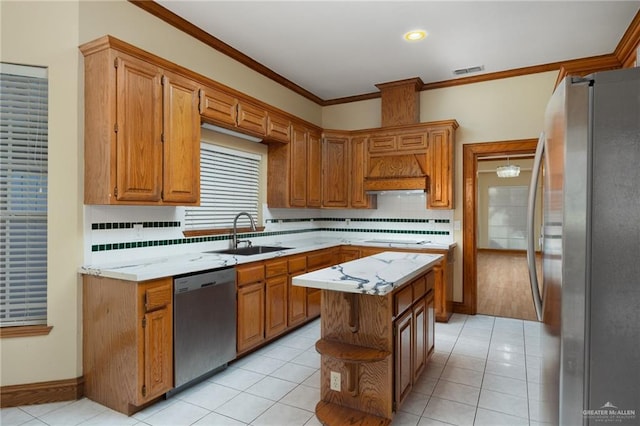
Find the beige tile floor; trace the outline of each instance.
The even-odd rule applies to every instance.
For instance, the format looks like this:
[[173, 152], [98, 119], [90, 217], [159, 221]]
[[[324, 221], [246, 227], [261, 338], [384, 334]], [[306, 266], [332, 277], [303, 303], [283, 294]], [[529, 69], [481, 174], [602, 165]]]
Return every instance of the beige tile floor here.
[[[314, 408], [319, 398], [319, 356], [313, 347], [320, 334], [320, 321], [315, 321], [230, 365], [227, 369], [203, 382], [156, 404], [130, 417], [118, 413], [85, 398], [77, 401], [7, 408], [0, 410], [1, 426], [26, 425], [89, 425], [99, 426], [135, 425], [142, 426], [217, 425], [296, 426], [320, 424], [314, 415]], [[472, 316], [454, 314], [449, 324], [436, 323], [436, 350], [427, 369], [393, 420], [393, 426], [462, 425], [540, 425], [549, 418], [541, 411], [540, 366], [541, 348], [539, 343], [540, 323], [482, 315]]]

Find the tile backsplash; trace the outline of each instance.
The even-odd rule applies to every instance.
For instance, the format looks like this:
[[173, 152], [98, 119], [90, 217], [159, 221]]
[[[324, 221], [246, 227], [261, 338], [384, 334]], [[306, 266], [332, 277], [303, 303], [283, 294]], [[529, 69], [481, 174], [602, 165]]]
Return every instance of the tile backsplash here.
[[[251, 238], [256, 244], [256, 239], [277, 237], [283, 241], [302, 238], [313, 235], [336, 236], [349, 239], [413, 239], [438, 243], [453, 243], [453, 210], [426, 210], [425, 195], [408, 195], [391, 193], [378, 195], [378, 208], [365, 210], [331, 209], [273, 209], [263, 206], [263, 216], [264, 232], [243, 234], [243, 238]], [[183, 234], [184, 226], [184, 208], [167, 206], [86, 206], [85, 207], [85, 265], [127, 262], [147, 258], [229, 247], [230, 234], [185, 238]]]

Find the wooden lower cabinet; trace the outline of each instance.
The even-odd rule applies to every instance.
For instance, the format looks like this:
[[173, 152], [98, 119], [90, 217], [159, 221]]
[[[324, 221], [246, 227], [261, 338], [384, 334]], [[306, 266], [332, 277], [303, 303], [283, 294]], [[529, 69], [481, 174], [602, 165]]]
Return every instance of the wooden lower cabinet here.
[[288, 276], [285, 270], [284, 274], [273, 277], [267, 278], [265, 290], [265, 337], [268, 338], [275, 336], [286, 330], [288, 322], [287, 308], [288, 308], [287, 298], [288, 288]]
[[415, 350], [413, 346], [414, 325], [412, 311], [408, 310], [398, 319], [394, 322], [395, 346], [395, 403], [400, 406], [412, 389], [413, 377], [413, 356], [412, 352]]
[[[321, 339], [316, 343], [316, 349], [321, 355], [321, 400], [316, 406], [316, 415], [321, 423], [331, 425], [343, 424], [346, 418], [353, 424], [389, 425], [425, 369], [431, 354], [435, 316], [429, 314], [433, 299], [432, 278], [434, 273], [430, 271], [397, 289], [393, 293], [381, 296], [323, 290]], [[341, 373], [340, 390], [333, 390], [330, 385], [332, 372]]]
[[237, 312], [238, 316], [237, 323], [237, 352], [240, 353], [257, 346], [265, 340], [265, 322], [264, 318], [265, 306], [265, 283], [262, 281], [251, 284], [238, 286], [237, 303]]
[[427, 335], [429, 327], [428, 322], [428, 315], [425, 298], [423, 296], [412, 308], [413, 338], [412, 367], [412, 380], [416, 381], [423, 371], [426, 366], [428, 356]]
[[288, 327], [292, 327], [305, 321], [307, 317], [306, 288], [292, 285], [292, 278], [297, 275], [303, 274], [306, 270], [306, 255], [301, 255], [297, 256], [291, 256], [288, 260], [288, 319], [287, 323]]
[[150, 402], [159, 398], [173, 387], [173, 282], [172, 277], [142, 282], [135, 282], [85, 275], [83, 279], [83, 361], [84, 393], [87, 398], [120, 412], [131, 415]]

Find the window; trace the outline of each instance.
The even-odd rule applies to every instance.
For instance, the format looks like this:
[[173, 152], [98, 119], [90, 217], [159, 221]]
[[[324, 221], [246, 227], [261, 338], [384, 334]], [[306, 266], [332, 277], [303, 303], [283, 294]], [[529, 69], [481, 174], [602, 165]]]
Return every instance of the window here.
[[42, 68], [0, 63], [0, 70], [0, 304], [0, 326], [38, 325], [46, 324], [47, 292], [47, 168], [48, 146], [48, 82], [46, 69]]
[[528, 194], [528, 186], [493, 186], [489, 188], [489, 213], [488, 236], [490, 248], [523, 250], [526, 249], [526, 225]]
[[[192, 207], [186, 208], [185, 217], [185, 226], [187, 230], [225, 228], [231, 228], [235, 217], [240, 211], [247, 211], [255, 220], [258, 215], [259, 197], [260, 155], [245, 152], [222, 147], [206, 143], [201, 143], [201, 202], [199, 207]], [[248, 218], [242, 216], [238, 221], [239, 225], [246, 226], [250, 225]]]

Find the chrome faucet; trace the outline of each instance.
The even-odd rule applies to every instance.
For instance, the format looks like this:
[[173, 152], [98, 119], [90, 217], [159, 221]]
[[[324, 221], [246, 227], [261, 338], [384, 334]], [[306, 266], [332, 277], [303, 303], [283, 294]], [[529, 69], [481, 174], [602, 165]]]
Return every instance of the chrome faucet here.
[[[247, 212], [242, 212], [238, 213], [235, 217], [233, 223], [233, 249], [237, 248], [239, 242], [237, 238], [237, 222], [239, 217], [243, 215], [247, 216], [250, 220], [251, 227], [252, 231], [256, 232], [256, 228], [254, 220], [252, 216]], [[249, 246], [251, 246], [251, 241], [247, 240], [246, 241], [248, 242]]]

